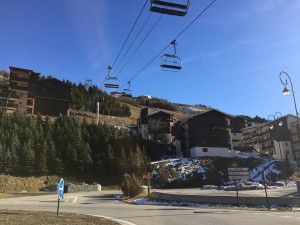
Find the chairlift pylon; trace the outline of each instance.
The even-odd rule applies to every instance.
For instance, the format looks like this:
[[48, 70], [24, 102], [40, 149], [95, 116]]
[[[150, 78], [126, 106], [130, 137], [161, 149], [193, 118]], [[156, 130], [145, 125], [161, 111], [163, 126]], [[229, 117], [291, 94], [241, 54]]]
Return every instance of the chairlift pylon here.
[[190, 1], [188, 0], [181, 0], [183, 1], [176, 0], [175, 2], [168, 0], [151, 0], [151, 2], [150, 11], [165, 14], [179, 16], [185, 16], [189, 10], [190, 6]]
[[108, 66], [108, 73], [105, 79], [104, 87], [107, 88], [119, 88], [119, 79], [116, 77], [114, 77], [110, 76], [110, 72], [112, 68], [113, 67]]
[[170, 43], [173, 45], [174, 49], [174, 53], [173, 55], [169, 54], [164, 54], [160, 59], [160, 67], [164, 70], [168, 71], [177, 72], [177, 71], [182, 69], [182, 65], [181, 60], [177, 55], [176, 57], [176, 40], [174, 40]]

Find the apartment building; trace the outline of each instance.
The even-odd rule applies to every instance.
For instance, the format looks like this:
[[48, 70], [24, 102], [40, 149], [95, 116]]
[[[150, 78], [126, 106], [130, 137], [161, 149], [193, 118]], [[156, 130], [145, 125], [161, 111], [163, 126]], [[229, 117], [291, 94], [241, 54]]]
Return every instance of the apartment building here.
[[298, 124], [298, 121], [294, 122], [292, 122], [291, 125], [292, 141], [292, 145], [293, 147], [295, 160], [296, 160], [300, 161], [300, 128]]
[[4, 80], [2, 79], [0, 83], [0, 108], [8, 113], [12, 113], [16, 111], [24, 112], [30, 114], [36, 114], [38, 113], [42, 115], [57, 116], [68, 113], [69, 105], [70, 94], [71, 90], [67, 85], [60, 81], [54, 78], [42, 79], [40, 78], [40, 74], [30, 70], [19, 68], [14, 67], [10, 67], [9, 78]]
[[174, 116], [168, 113], [153, 108], [147, 107], [143, 109], [142, 108], [140, 115], [140, 117], [137, 122], [138, 129], [138, 133], [142, 136], [143, 139], [148, 140], [152, 140], [157, 142], [166, 143], [170, 144], [172, 140], [171, 137], [171, 127], [173, 124], [173, 118]]
[[209, 156], [234, 157], [234, 151], [231, 151], [233, 145], [231, 137], [231, 132], [232, 128], [230, 124], [231, 119], [234, 117], [215, 109], [210, 110], [206, 111], [179, 121], [172, 127], [172, 134], [174, 137], [174, 145], [176, 145], [176, 150], [177, 154], [183, 153], [184, 156], [189, 156], [194, 158], [199, 157]]
[[273, 121], [261, 124], [257, 124], [253, 123], [249, 126], [242, 129], [243, 133], [243, 145], [251, 146], [257, 151], [262, 154], [272, 157], [276, 159], [284, 159], [288, 158], [290, 160], [294, 160], [294, 152], [292, 144], [291, 124], [296, 121], [296, 117], [292, 115], [287, 115]]

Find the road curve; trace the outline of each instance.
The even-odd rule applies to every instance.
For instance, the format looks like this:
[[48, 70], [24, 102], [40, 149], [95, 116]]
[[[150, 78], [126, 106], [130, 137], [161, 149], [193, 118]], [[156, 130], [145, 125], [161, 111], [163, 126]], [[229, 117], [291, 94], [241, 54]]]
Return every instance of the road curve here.
[[[300, 212], [259, 211], [245, 210], [211, 209], [192, 207], [184, 207], [152, 205], [136, 205], [123, 203], [120, 199], [121, 192], [116, 191], [103, 191], [99, 192], [79, 193], [66, 194], [60, 205], [60, 213], [66, 212], [86, 214], [110, 218], [122, 224], [131, 225], [151, 225], [155, 224], [190, 225], [200, 225], [198, 224], [213, 225], [217, 224], [226, 225], [253, 225], [253, 223], [268, 225], [280, 225], [284, 224], [291, 225], [295, 225], [300, 223]], [[31, 196], [16, 198], [4, 199], [0, 199], [0, 209], [13, 209], [47, 211], [53, 211], [55, 217], [57, 206], [57, 195], [43, 195], [41, 196]]]

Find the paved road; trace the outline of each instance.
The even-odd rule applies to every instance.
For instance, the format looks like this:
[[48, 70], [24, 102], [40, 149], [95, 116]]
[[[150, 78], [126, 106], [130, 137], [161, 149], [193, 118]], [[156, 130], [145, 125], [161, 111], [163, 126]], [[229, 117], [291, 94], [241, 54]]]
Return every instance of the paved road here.
[[[65, 195], [60, 207], [60, 213], [69, 212], [87, 214], [110, 217], [116, 219], [123, 224], [132, 225], [152, 225], [156, 224], [189, 225], [198, 224], [213, 225], [217, 224], [224, 225], [237, 225], [241, 224], [246, 225], [260, 224], [269, 225], [280, 225], [284, 224], [289, 225], [300, 225], [300, 212], [255, 211], [247, 210], [210, 209], [190, 207], [157, 206], [147, 205], [138, 205], [126, 204], [120, 201], [120, 192], [116, 191], [100, 191], [102, 192], [78, 193], [70, 193]], [[31, 196], [18, 198], [4, 199], [0, 199], [0, 209], [20, 209], [29, 210], [52, 211], [56, 217], [57, 195], [44, 195], [42, 196]]]

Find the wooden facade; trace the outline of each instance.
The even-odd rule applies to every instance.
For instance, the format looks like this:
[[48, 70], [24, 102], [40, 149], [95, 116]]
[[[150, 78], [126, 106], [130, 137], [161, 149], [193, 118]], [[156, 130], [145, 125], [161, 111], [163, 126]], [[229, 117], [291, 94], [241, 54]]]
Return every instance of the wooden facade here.
[[69, 108], [70, 94], [71, 90], [67, 85], [60, 81], [54, 78], [42, 79], [39, 77], [39, 73], [35, 73], [34, 71], [15, 67], [10, 67], [9, 81], [0, 83], [0, 107], [4, 110], [9, 113], [16, 111], [25, 112], [31, 114], [35, 114], [40, 113], [41, 115], [58, 116], [61, 114], [67, 114]]

